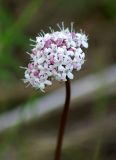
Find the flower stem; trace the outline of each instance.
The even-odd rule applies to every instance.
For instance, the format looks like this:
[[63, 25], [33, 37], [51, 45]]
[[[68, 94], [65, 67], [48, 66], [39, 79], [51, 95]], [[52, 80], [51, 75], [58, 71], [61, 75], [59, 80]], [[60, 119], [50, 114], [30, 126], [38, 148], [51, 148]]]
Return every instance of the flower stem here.
[[69, 108], [70, 102], [70, 98], [71, 94], [70, 89], [70, 81], [67, 77], [67, 81], [65, 82], [66, 88], [66, 96], [63, 112], [61, 118], [61, 120], [59, 130], [58, 136], [56, 149], [55, 156], [55, 160], [60, 160], [61, 156], [61, 152], [63, 140], [65, 128], [68, 115]]

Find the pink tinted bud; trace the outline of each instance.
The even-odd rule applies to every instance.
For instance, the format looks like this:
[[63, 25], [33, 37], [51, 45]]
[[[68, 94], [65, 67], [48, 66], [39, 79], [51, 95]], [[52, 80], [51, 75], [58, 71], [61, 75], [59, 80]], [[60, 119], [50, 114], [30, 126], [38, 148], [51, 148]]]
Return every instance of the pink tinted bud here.
[[50, 39], [45, 42], [45, 47], [48, 48], [51, 46], [52, 42]]
[[36, 51], [32, 50], [32, 54], [35, 55], [36, 55]]
[[61, 46], [63, 42], [64, 41], [60, 38], [56, 40], [56, 42], [57, 46]]
[[72, 38], [75, 38], [76, 35], [75, 32], [70, 33], [72, 34]]
[[54, 62], [54, 58], [53, 55], [50, 59], [50, 64], [52, 64], [53, 66]]
[[73, 51], [74, 53], [75, 49], [71, 48], [67, 49], [70, 51]]
[[28, 69], [32, 70], [33, 68], [33, 64], [29, 63], [28, 65]]
[[37, 77], [39, 76], [39, 71], [34, 71], [33, 74], [36, 78]]

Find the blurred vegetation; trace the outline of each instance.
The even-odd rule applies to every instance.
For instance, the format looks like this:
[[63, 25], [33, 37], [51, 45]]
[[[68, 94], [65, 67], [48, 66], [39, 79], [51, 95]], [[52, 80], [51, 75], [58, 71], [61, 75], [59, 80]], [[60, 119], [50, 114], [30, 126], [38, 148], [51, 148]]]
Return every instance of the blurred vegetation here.
[[[28, 3], [25, 8], [19, 16], [15, 17], [11, 11], [8, 10], [12, 9], [9, 5], [8, 7], [10, 8], [5, 7], [5, 1], [2, 1], [0, 7], [0, 16], [1, 22], [0, 27], [0, 61], [1, 65], [0, 70], [1, 75], [0, 73], [1, 78], [5, 79], [6, 80], [11, 79], [13, 75], [12, 71], [14, 71], [19, 74], [19, 66], [22, 64], [18, 57], [17, 52], [18, 49], [22, 51], [27, 48], [27, 44], [28, 42], [27, 38], [24, 33], [24, 29], [25, 29], [35, 13], [37, 12], [37, 10], [41, 4], [41, 0], [33, 0]], [[12, 3], [11, 1], [11, 6], [12, 8]], [[14, 53], [15, 52], [17, 53]]]
[[[18, 67], [21, 66], [26, 66], [29, 58], [25, 51], [30, 51], [29, 38], [35, 37], [42, 27], [46, 31], [48, 31], [48, 26], [51, 25], [56, 29], [55, 23], [64, 21], [67, 26], [73, 21], [76, 22], [75, 26], [77, 30], [82, 27], [89, 35], [89, 42], [90, 46], [87, 57], [87, 62], [77, 78], [82, 77], [91, 73], [99, 72], [102, 69], [115, 63], [116, 61], [115, 47], [116, 39], [115, 33], [116, 23], [116, 1], [114, 0], [49, 0], [0, 0], [0, 113], [11, 110], [21, 104], [33, 103], [33, 100], [40, 96], [41, 99], [41, 94], [37, 91], [35, 91], [30, 88], [25, 89], [25, 87], [21, 80], [23, 77], [23, 70]], [[41, 137], [46, 138], [46, 135], [56, 135], [55, 127], [57, 126], [59, 113], [52, 114], [53, 118], [49, 117], [45, 119], [45, 121], [35, 121], [29, 124], [30, 125], [22, 124], [10, 129], [6, 132], [0, 135], [0, 159], [5, 160], [21, 160], [29, 160], [42, 158], [45, 159], [44, 152], [45, 148], [41, 148]], [[81, 146], [73, 146], [65, 148], [63, 152], [63, 159], [70, 160], [74, 159], [85, 160], [115, 160], [116, 156], [114, 153], [116, 150], [116, 143], [115, 130], [113, 132], [106, 136], [105, 138], [103, 133], [98, 138], [97, 136], [91, 141], [79, 145]], [[71, 115], [69, 126], [73, 126], [71, 122], [79, 121], [78, 124], [82, 121], [90, 120], [92, 116], [92, 121], [101, 119], [108, 116], [109, 106], [113, 112], [116, 104], [115, 100], [116, 96], [112, 97], [100, 97], [101, 93], [105, 92], [102, 88], [96, 95], [94, 102], [82, 105], [75, 111]], [[113, 135], [113, 141], [110, 147], [114, 149], [113, 155], [113, 156], [107, 158], [106, 150], [110, 154], [110, 149], [108, 151], [107, 140], [111, 140], [110, 134]], [[54, 148], [51, 148], [50, 152], [46, 151], [46, 157], [52, 157]], [[51, 87], [49, 91], [53, 90], [59, 86], [56, 82], [55, 86]], [[22, 117], [23, 115], [23, 107], [22, 109]], [[104, 151], [105, 146], [106, 147], [105, 154]], [[37, 155], [39, 151], [40, 155]]]

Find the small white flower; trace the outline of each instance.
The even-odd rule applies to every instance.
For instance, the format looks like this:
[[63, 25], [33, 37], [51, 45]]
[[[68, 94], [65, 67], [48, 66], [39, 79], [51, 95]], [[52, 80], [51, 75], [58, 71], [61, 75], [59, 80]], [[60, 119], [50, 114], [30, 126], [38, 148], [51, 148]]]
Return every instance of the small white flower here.
[[44, 40], [45, 41], [46, 41], [52, 38], [51, 37], [51, 36], [48, 32], [46, 35], [45, 33]]
[[67, 55], [74, 56], [75, 55], [74, 51], [69, 50], [68, 52], [67, 50]]
[[61, 64], [58, 68], [59, 71], [64, 71], [65, 69]]
[[38, 85], [38, 89], [39, 87], [41, 91], [44, 91], [45, 87], [45, 84], [44, 83], [41, 83]]
[[52, 82], [48, 80], [46, 80], [45, 83], [47, 85], [52, 85]]
[[69, 71], [67, 75], [69, 79], [73, 79], [74, 75], [73, 77], [73, 74], [70, 72]]
[[71, 26], [71, 32], [68, 27], [65, 30], [64, 25], [63, 23], [61, 28], [58, 24], [59, 29], [61, 30], [54, 32], [51, 28], [51, 33], [44, 34], [46, 33], [42, 33], [38, 36], [36, 38], [35, 44], [31, 54], [29, 54], [31, 59], [31, 63], [28, 64], [28, 68], [26, 68], [25, 73], [25, 77], [24, 82], [30, 84], [34, 87], [44, 92], [45, 87], [48, 85], [52, 85], [52, 81], [55, 80], [61, 81], [65, 81], [68, 79], [66, 78], [72, 79], [74, 78], [73, 71], [74, 70], [80, 70], [85, 58], [85, 53], [83, 52], [83, 48], [88, 48], [88, 41], [87, 37], [84, 33], [80, 32], [75, 32]]

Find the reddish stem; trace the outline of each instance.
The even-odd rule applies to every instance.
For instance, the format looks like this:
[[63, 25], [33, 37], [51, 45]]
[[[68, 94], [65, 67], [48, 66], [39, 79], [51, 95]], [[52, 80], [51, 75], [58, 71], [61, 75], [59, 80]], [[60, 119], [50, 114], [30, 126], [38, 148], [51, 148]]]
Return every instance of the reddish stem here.
[[70, 95], [71, 97], [70, 88], [70, 81], [67, 77], [67, 80], [65, 84], [66, 86], [66, 96], [63, 112], [61, 118], [60, 126], [58, 136], [56, 149], [55, 156], [55, 160], [60, 160], [61, 156], [61, 152], [63, 140], [65, 128], [67, 120], [69, 108], [70, 102]]

